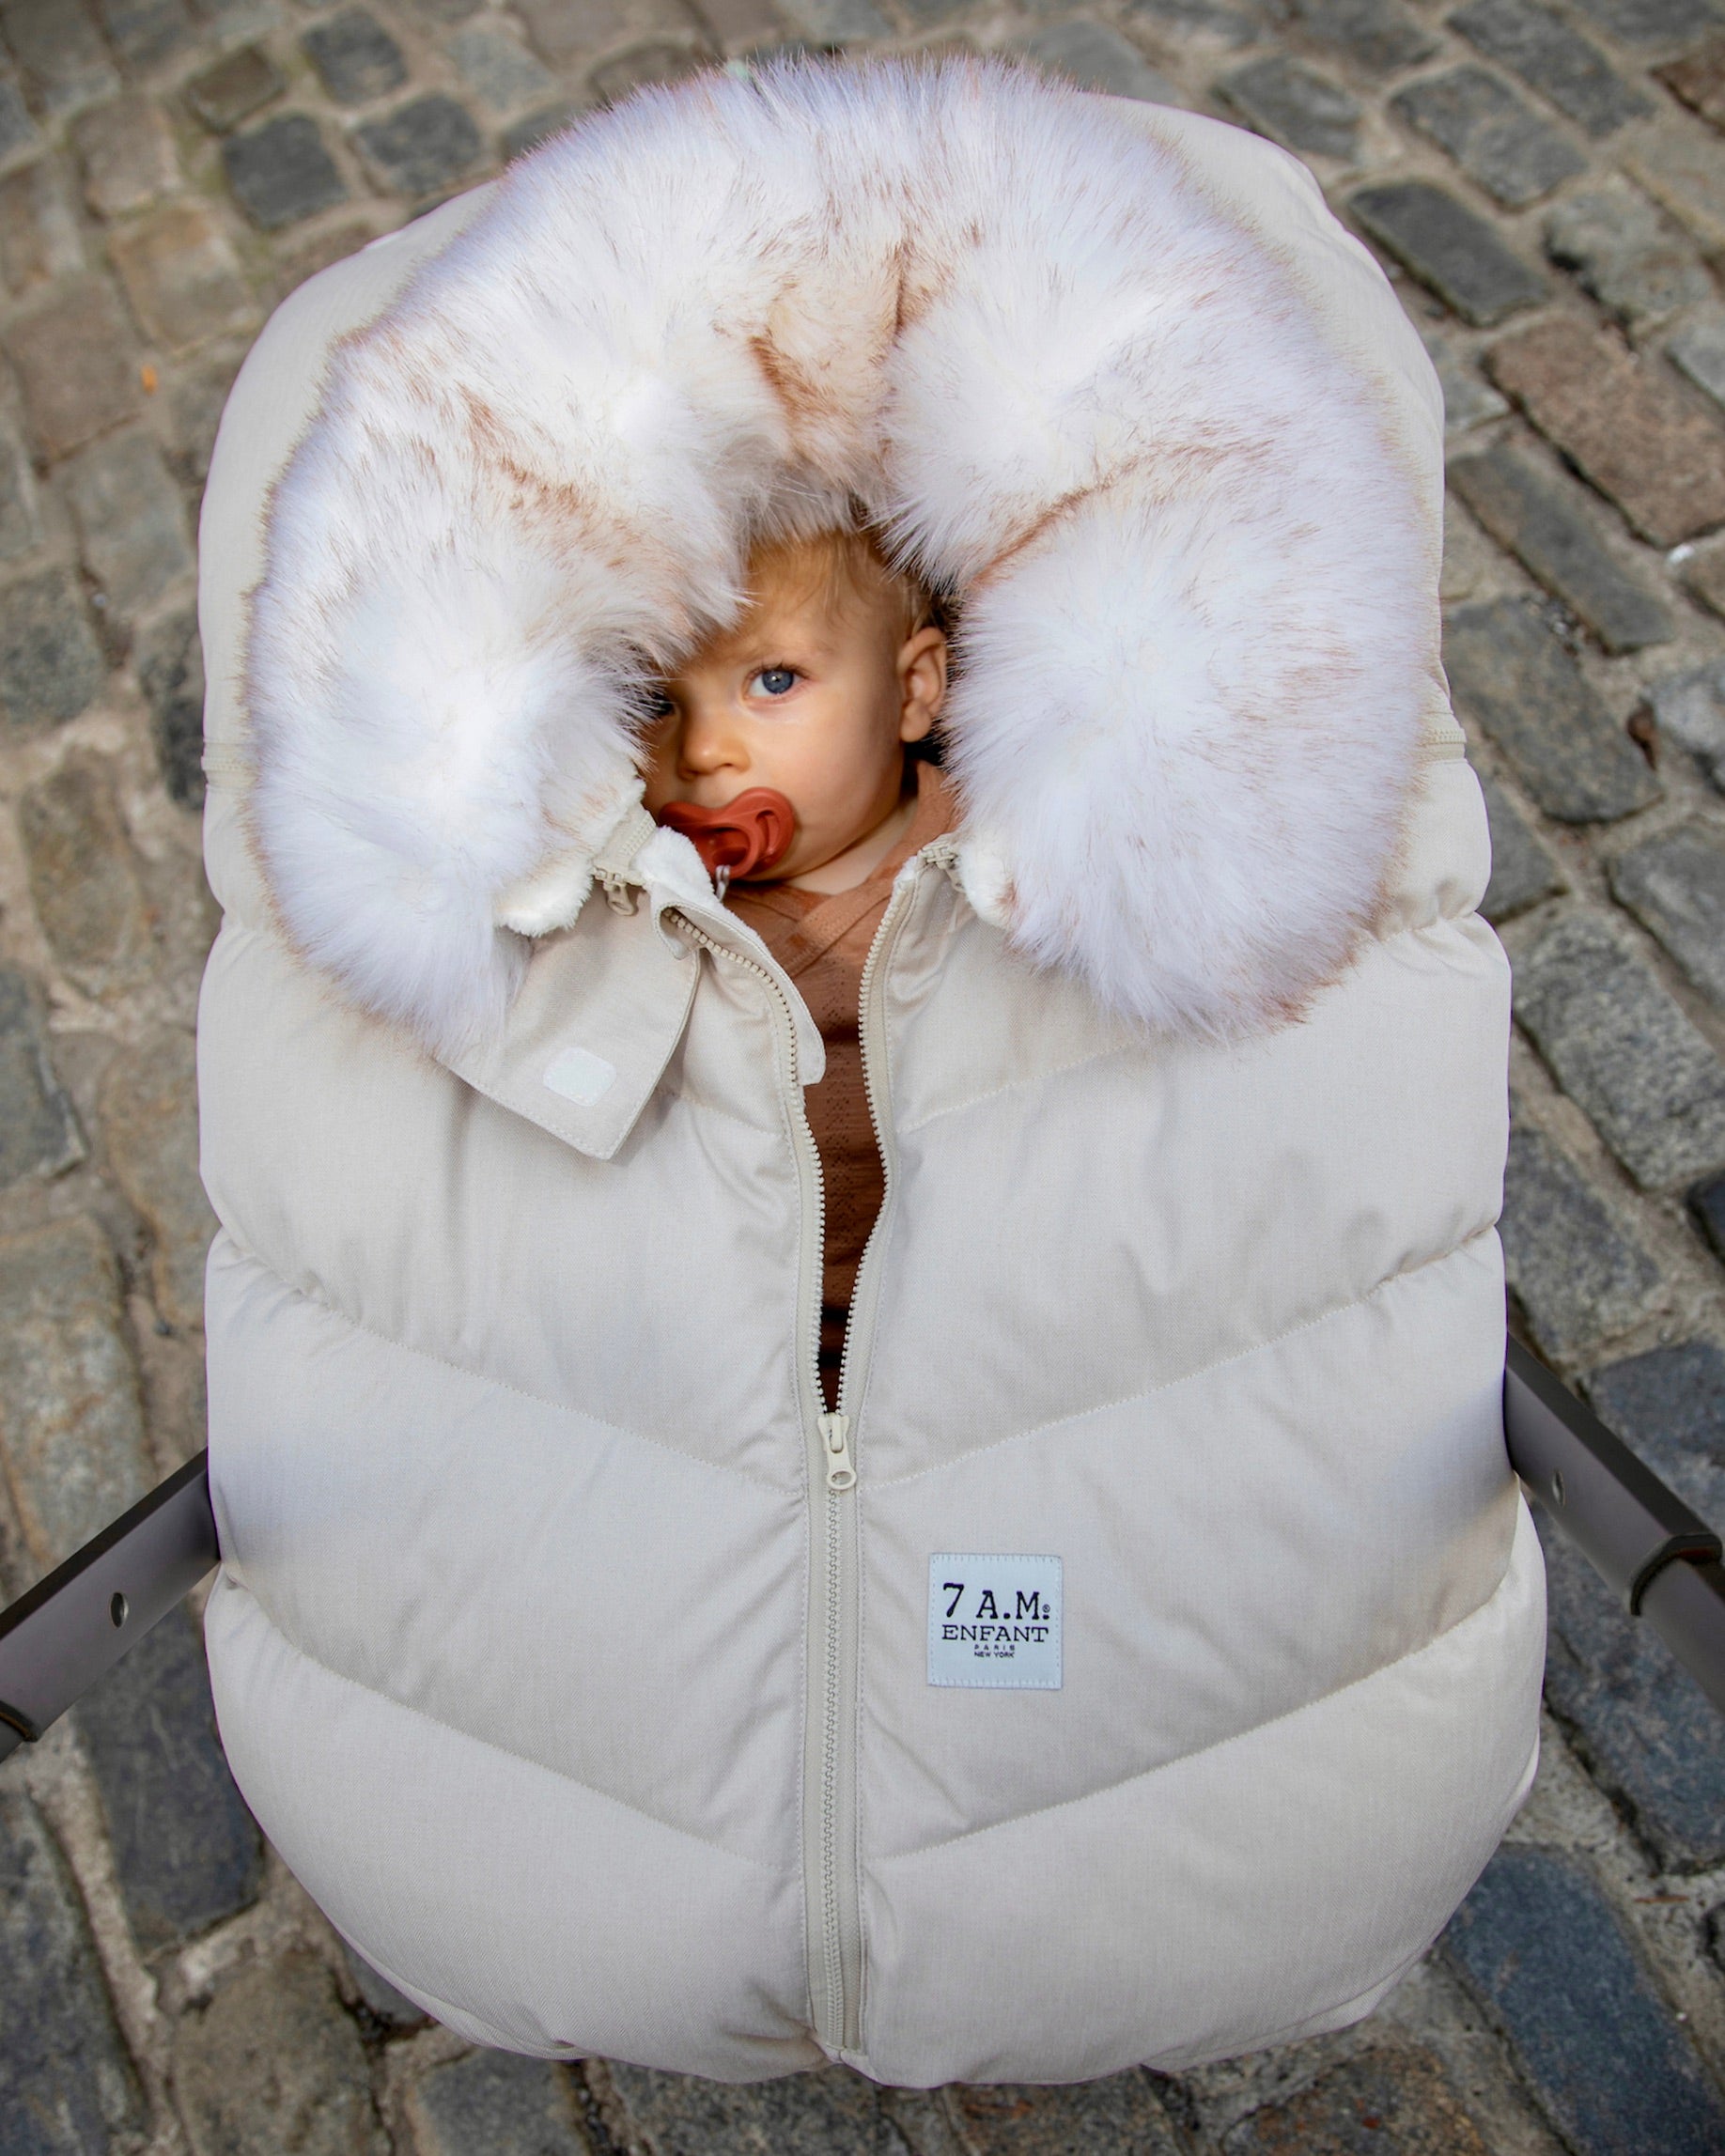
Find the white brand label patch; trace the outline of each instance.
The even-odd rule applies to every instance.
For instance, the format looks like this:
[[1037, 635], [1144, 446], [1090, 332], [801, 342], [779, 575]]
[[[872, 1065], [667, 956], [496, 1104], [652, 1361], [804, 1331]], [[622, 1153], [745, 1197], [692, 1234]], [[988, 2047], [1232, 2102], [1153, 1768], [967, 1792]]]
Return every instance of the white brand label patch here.
[[548, 1089], [582, 1107], [594, 1107], [609, 1092], [617, 1076], [615, 1065], [583, 1047], [576, 1047], [563, 1050], [544, 1072], [543, 1082]]
[[930, 1557], [928, 1613], [928, 1683], [942, 1686], [1060, 1689], [1062, 1685], [1062, 1559], [1054, 1555], [999, 1555], [941, 1553]]

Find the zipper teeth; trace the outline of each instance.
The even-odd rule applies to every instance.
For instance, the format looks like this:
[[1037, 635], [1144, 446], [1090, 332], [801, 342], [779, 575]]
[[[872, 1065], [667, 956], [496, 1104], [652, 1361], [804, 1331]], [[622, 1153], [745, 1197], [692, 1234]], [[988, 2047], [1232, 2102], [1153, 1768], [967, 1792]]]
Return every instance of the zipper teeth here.
[[[693, 940], [716, 955], [727, 958], [768, 984], [787, 1019], [789, 1074], [794, 1111], [807, 1143], [807, 1157], [811, 1163], [816, 1202], [816, 1245], [824, 1250], [824, 1171], [802, 1098], [795, 1015], [781, 983], [770, 970], [753, 958], [713, 937], [684, 912], [676, 908], [674, 917]], [[825, 1404], [820, 1393], [818, 1367], [821, 1311], [820, 1296], [814, 1297], [812, 1327], [806, 1343], [817, 1410]]]
[[842, 1497], [829, 1489], [826, 1501], [827, 1623], [823, 1742], [821, 1874], [824, 1957], [829, 2010], [841, 2046], [846, 2039], [847, 2019], [842, 1940], [836, 1822], [840, 1791], [839, 1722], [842, 1687], [841, 1629], [837, 1616], [842, 1585]]
[[[827, 1488], [824, 1535], [827, 1610], [823, 1693], [820, 1878], [823, 1966], [829, 2021], [842, 2044], [845, 2034], [844, 1962], [841, 1939], [836, 1828], [840, 1771], [839, 1718], [842, 1686], [841, 1629], [837, 1612], [843, 1582], [841, 1495]], [[805, 1156], [813, 1163], [817, 1252], [824, 1252], [824, 1173], [801, 1096], [795, 1016], [783, 986], [768, 968], [713, 937], [678, 908], [675, 917], [694, 941], [715, 955], [728, 958], [768, 984], [787, 1019], [789, 1074], [795, 1113], [806, 1141]], [[812, 1381], [817, 1431], [825, 1405], [819, 1379], [820, 1294], [812, 1296], [812, 1323], [806, 1368]], [[825, 1435], [820, 1446], [824, 1468]], [[848, 1326], [845, 1358], [848, 1357]]]
[[[847, 1997], [838, 1839], [840, 1800], [843, 1667], [841, 1609], [845, 1494], [827, 1488], [825, 1519], [826, 1626], [821, 1768], [821, 1843], [819, 1854], [823, 1969], [829, 2020], [840, 2047], [847, 2041], [850, 2002]], [[859, 1264], [859, 1280], [881, 1233], [894, 1182], [893, 1155], [889, 1149], [876, 1077], [866, 1051], [867, 1014], [880, 967], [909, 906], [913, 884], [895, 889], [865, 960], [859, 994], [859, 1035], [865, 1097], [883, 1172], [881, 1205]], [[769, 969], [711, 936], [679, 909], [675, 916], [694, 940], [715, 955], [728, 957], [767, 983], [788, 1019], [790, 1077], [795, 1108], [813, 1164], [818, 1249], [824, 1252], [824, 1174], [800, 1092], [795, 1016], [782, 985]], [[808, 1345], [817, 1429], [825, 1404], [819, 1381], [820, 1295], [812, 1297], [812, 1333]], [[847, 1412], [846, 1390], [853, 1362], [856, 1302], [854, 1294], [843, 1346], [833, 1412]], [[933, 842], [918, 858], [952, 872], [957, 849], [951, 840]]]
[[[875, 1074], [866, 1049], [867, 1014], [876, 979], [909, 902], [909, 887], [904, 892], [895, 891], [865, 959], [859, 992], [859, 1047], [866, 1103], [883, 1173], [881, 1203], [859, 1262], [857, 1278], [860, 1281], [883, 1226], [895, 1171], [886, 1134]], [[847, 1406], [845, 1388], [851, 1366], [855, 1326], [847, 1322], [834, 1404], [842, 1410]], [[957, 853], [952, 841], [936, 840], [915, 859], [949, 869]], [[854, 1320], [856, 1300], [854, 1291], [850, 1317]]]

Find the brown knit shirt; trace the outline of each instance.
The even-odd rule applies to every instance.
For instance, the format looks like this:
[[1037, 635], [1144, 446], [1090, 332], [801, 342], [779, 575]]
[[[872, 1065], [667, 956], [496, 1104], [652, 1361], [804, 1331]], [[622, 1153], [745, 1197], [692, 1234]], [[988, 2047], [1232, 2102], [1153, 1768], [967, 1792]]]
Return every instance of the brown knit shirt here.
[[820, 1370], [829, 1408], [835, 1401], [845, 1330], [861, 1258], [884, 1196], [884, 1171], [867, 1102], [859, 1033], [862, 976], [870, 947], [886, 907], [895, 874], [914, 854], [954, 827], [952, 792], [935, 765], [916, 761], [917, 799], [913, 819], [901, 840], [859, 887], [830, 895], [770, 882], [732, 886], [726, 903], [758, 936], [801, 993], [826, 1044], [824, 1078], [805, 1091], [805, 1106], [822, 1164], [826, 1202]]

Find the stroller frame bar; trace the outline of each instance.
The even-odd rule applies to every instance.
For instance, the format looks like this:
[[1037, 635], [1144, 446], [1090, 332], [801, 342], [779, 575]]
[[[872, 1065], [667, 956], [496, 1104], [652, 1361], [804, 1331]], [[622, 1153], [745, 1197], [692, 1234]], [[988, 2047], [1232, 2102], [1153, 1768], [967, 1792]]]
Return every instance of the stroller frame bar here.
[[[1720, 1537], [1527, 1350], [1512, 1338], [1507, 1344], [1503, 1402], [1505, 1435], [1512, 1466], [1611, 1588], [1629, 1614], [1648, 1621], [1721, 1713], [1725, 1713], [1725, 1570]], [[200, 1453], [0, 1614], [0, 1760], [24, 1742], [35, 1742], [221, 1560], [205, 1454]]]
[[0, 1760], [25, 1742], [34, 1743], [220, 1561], [220, 1551], [208, 1482], [208, 1452], [199, 1453], [0, 1614]]

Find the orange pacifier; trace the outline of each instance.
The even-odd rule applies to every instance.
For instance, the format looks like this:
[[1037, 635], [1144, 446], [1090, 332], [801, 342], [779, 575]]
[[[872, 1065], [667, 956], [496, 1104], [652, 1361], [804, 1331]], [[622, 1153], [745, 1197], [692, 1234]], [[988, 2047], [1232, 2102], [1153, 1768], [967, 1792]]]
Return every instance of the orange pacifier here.
[[795, 812], [789, 800], [778, 790], [759, 787], [745, 790], [724, 805], [709, 810], [686, 801], [672, 801], [658, 812], [659, 823], [691, 839], [723, 898], [728, 883], [761, 874], [774, 866], [789, 848], [795, 832]]

